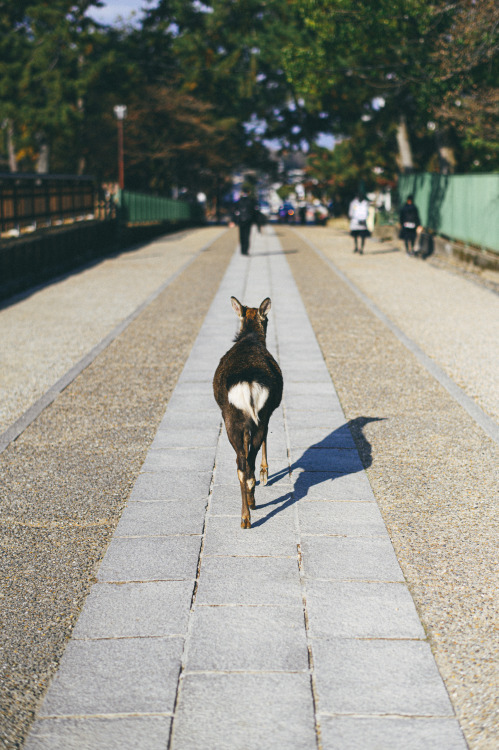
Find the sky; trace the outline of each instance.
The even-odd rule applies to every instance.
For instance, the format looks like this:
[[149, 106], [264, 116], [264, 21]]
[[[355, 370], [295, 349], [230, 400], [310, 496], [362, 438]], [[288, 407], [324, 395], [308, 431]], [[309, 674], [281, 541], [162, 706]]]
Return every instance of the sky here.
[[152, 7], [154, 3], [149, 4], [144, 0], [105, 0], [105, 5], [101, 8], [91, 8], [88, 14], [98, 22], [105, 24], [112, 25], [120, 15], [123, 19], [128, 19], [131, 13], [135, 11], [137, 14], [137, 18], [141, 18], [141, 7]]

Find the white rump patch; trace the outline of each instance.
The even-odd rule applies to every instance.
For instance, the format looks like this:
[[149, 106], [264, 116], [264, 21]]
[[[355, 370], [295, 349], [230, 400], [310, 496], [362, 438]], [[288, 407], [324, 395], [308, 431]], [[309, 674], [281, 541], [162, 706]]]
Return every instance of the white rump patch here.
[[259, 423], [258, 413], [262, 409], [268, 398], [270, 392], [267, 388], [256, 382], [249, 383], [247, 382], [242, 382], [235, 385], [229, 390], [228, 397], [229, 402], [244, 413], [252, 418], [257, 426]]

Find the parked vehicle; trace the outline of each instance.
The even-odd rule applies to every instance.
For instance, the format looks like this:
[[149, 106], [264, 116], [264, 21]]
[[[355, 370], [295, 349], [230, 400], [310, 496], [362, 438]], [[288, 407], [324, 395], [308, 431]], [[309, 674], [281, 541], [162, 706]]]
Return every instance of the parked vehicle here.
[[286, 201], [279, 209], [279, 222], [284, 223], [288, 223], [291, 221], [295, 221], [295, 210], [294, 205]]
[[270, 204], [266, 201], [261, 200], [259, 203], [258, 209], [261, 214], [266, 217], [267, 220], [269, 220], [271, 215], [271, 208]]

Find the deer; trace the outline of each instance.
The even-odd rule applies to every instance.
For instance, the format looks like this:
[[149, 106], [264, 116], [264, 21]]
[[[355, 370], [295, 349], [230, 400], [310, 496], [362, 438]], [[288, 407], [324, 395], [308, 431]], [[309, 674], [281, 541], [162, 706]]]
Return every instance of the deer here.
[[282, 374], [279, 366], [266, 347], [267, 317], [272, 301], [267, 297], [258, 308], [245, 307], [235, 297], [231, 297], [231, 304], [240, 321], [240, 328], [234, 340], [234, 344], [221, 359], [214, 375], [213, 388], [215, 399], [221, 410], [228, 438], [236, 453], [236, 463], [242, 498], [241, 529], [251, 529], [250, 509], [255, 508], [255, 463], [258, 452], [262, 448], [260, 482], [265, 486], [268, 480], [267, 439], [269, 419], [281, 402], [283, 386]]

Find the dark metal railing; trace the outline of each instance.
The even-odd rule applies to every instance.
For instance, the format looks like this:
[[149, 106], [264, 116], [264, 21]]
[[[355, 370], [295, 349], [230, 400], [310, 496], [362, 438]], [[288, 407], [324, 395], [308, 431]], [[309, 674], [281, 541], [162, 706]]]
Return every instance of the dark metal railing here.
[[73, 221], [105, 217], [95, 215], [101, 211], [96, 204], [96, 190], [93, 177], [83, 176], [24, 174], [12, 174], [0, 173], [0, 232], [4, 234], [19, 235], [24, 231], [59, 225]]

